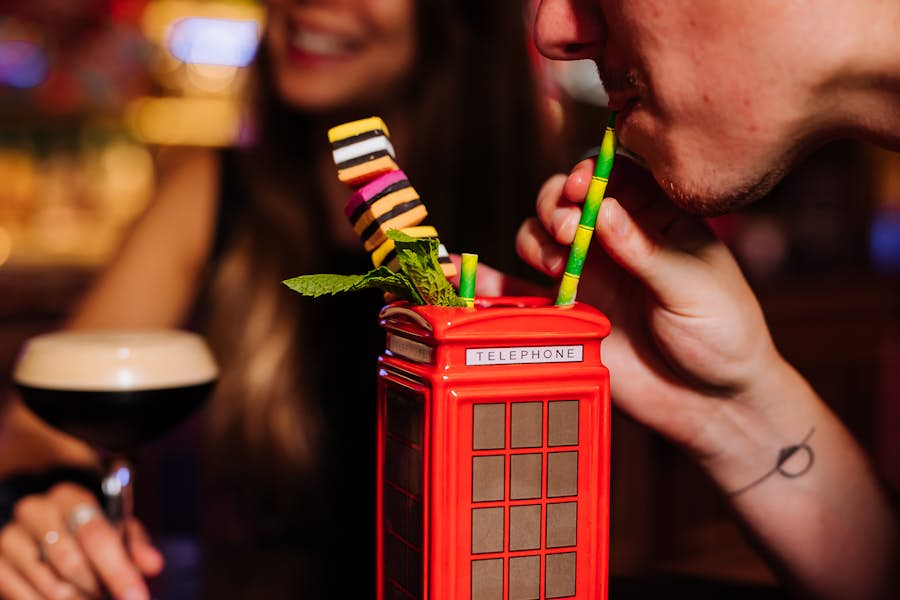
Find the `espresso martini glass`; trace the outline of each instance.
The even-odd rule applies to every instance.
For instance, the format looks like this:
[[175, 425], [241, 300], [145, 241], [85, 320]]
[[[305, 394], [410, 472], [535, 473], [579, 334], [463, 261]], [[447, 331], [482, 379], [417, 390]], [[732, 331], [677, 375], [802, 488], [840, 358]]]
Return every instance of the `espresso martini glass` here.
[[87, 442], [106, 458], [107, 471], [102, 484], [108, 518], [124, 537], [126, 524], [133, 512], [133, 475], [132, 458], [141, 446], [171, 429], [197, 409], [207, 398], [218, 377], [218, 367], [204, 339], [192, 332], [160, 329], [156, 330], [76, 330], [55, 332], [36, 336], [26, 341], [18, 357], [12, 378], [26, 406], [51, 426]]

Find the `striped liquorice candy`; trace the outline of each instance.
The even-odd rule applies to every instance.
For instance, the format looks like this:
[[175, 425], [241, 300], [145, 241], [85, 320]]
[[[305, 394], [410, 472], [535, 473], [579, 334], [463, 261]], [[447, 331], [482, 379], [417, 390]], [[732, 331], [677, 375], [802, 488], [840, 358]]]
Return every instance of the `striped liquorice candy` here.
[[396, 170], [383, 175], [360, 188], [351, 197], [344, 210], [356, 232], [360, 237], [366, 250], [371, 251], [379, 247], [386, 239], [386, 232], [391, 229], [401, 229], [417, 225], [422, 222], [427, 215], [427, 210], [414, 189], [409, 183], [402, 171]]
[[451, 260], [448, 252], [446, 248], [443, 244], [440, 244], [438, 248], [438, 261], [442, 271], [447, 278], [457, 275], [457, 270], [454, 264]]
[[419, 198], [418, 194], [411, 185], [403, 171], [396, 170], [387, 173], [364, 185], [356, 190], [349, 199], [345, 207], [345, 214], [354, 228], [358, 225], [362, 228], [368, 225], [372, 212], [378, 213], [384, 212], [384, 208], [376, 207], [376, 205], [390, 204], [399, 200], [408, 201]]
[[394, 149], [390, 141], [388, 128], [378, 116], [342, 124], [330, 129], [328, 135], [333, 151], [333, 158], [338, 170], [338, 178], [346, 184], [353, 186], [361, 185], [383, 173], [397, 169]]

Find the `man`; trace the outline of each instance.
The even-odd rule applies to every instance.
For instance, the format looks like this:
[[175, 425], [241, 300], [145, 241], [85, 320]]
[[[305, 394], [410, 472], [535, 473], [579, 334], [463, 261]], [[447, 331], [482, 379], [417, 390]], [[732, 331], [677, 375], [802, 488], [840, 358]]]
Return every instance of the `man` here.
[[[609, 95], [620, 143], [642, 158], [665, 197], [628, 162], [619, 160], [598, 220], [597, 237], [606, 253], [594, 252], [585, 268], [578, 298], [604, 310], [615, 326], [603, 355], [612, 373], [612, 396], [618, 407], [687, 450], [717, 483], [784, 579], [815, 598], [897, 598], [898, 524], [886, 494], [857, 443], [804, 380], [776, 351], [756, 300], [729, 252], [698, 218], [734, 210], [763, 196], [802, 155], [831, 138], [850, 135], [898, 149], [900, 138], [900, 2], [888, 0], [760, 0], [749, 2], [730, 0], [542, 0], [534, 32], [539, 49], [551, 59], [595, 59]], [[520, 254], [532, 265], [554, 276], [561, 275], [592, 167], [585, 161], [569, 175], [548, 180], [538, 200], [538, 218], [523, 225], [518, 241]]]

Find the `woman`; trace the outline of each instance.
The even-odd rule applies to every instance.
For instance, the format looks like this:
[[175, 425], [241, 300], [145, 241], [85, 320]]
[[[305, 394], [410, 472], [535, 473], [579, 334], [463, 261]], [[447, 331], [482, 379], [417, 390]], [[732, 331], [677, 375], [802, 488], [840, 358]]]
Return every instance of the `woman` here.
[[[341, 597], [370, 597], [373, 579], [374, 435], [374, 359], [383, 340], [375, 323], [377, 295], [306, 302], [283, 289], [281, 279], [306, 272], [361, 272], [368, 260], [341, 210], [349, 192], [337, 179], [326, 136], [328, 126], [377, 114], [389, 125], [399, 163], [421, 195], [444, 242], [451, 251], [477, 250], [484, 261], [509, 269], [513, 267], [515, 231], [543, 179], [553, 171], [528, 63], [522, 4], [517, 0], [377, 0], [307, 1], [271, 0], [265, 41], [257, 59], [256, 99], [259, 139], [252, 148], [238, 152], [186, 151], [165, 159], [157, 198], [71, 319], [70, 327], [159, 327], [201, 323], [221, 361], [223, 376], [207, 413], [212, 492], [208, 527], [216, 536], [239, 540], [281, 540], [308, 545], [326, 566], [350, 555], [357, 577], [340, 581]], [[0, 533], [0, 595], [11, 598], [94, 596], [105, 588], [116, 597], [147, 598], [142, 576], [159, 573], [163, 562], [137, 523], [132, 524], [128, 554], [103, 518], [95, 517], [69, 533], [64, 523], [76, 505], [95, 502], [87, 489], [64, 483], [18, 502], [14, 519]], [[46, 430], [16, 404], [8, 412], [9, 439], [29, 440], [43, 449], [43, 461], [16, 454], [17, 465], [95, 465], [95, 456], [82, 446]], [[46, 531], [60, 531], [60, 539], [44, 544]]]

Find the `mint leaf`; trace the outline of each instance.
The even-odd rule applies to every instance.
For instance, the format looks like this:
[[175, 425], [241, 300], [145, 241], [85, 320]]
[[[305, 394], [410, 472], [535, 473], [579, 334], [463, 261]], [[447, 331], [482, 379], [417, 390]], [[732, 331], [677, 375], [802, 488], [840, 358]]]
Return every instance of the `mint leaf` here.
[[373, 288], [378, 288], [385, 292], [390, 292], [410, 301], [419, 304], [424, 303], [423, 299], [415, 287], [403, 273], [395, 273], [386, 267], [382, 266], [362, 275], [318, 274], [301, 276], [282, 281], [286, 286], [303, 295], [316, 297]]
[[454, 307], [466, 307], [465, 301], [458, 297], [455, 290], [445, 277], [438, 261], [438, 250], [439, 242], [434, 238], [414, 238], [407, 235], [398, 230], [389, 230], [386, 235], [395, 243], [396, 252], [401, 271], [409, 280], [426, 304]]
[[458, 297], [455, 290], [445, 277], [438, 261], [438, 241], [434, 238], [414, 238], [396, 230], [389, 230], [386, 235], [394, 241], [401, 272], [394, 272], [383, 265], [363, 275], [318, 274], [300, 276], [282, 281], [286, 286], [303, 295], [317, 297], [372, 288], [378, 288], [385, 292], [392, 293], [415, 304], [428, 304], [452, 307], [466, 307], [465, 301]]

